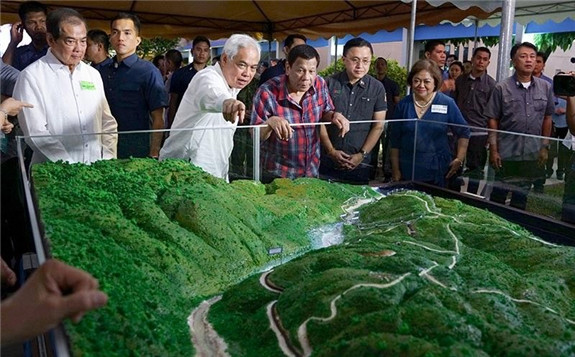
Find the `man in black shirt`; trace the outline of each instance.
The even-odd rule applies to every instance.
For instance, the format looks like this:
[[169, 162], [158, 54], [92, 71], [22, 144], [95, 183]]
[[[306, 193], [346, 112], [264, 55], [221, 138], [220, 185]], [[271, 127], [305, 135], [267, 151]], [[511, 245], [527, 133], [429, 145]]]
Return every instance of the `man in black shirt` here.
[[[260, 76], [259, 85], [261, 85], [270, 79], [285, 73], [285, 59], [280, 59], [275, 66], [272, 66], [265, 70]], [[286, 57], [291, 49], [296, 46], [308, 43], [307, 42], [307, 38], [303, 35], [297, 34], [292, 34], [285, 38], [284, 44], [283, 51]]]

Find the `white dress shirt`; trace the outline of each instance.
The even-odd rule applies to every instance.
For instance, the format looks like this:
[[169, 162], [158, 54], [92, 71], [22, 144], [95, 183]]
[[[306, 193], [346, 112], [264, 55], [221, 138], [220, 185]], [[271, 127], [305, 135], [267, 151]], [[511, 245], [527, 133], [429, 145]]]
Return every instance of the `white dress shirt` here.
[[202, 69], [194, 76], [183, 96], [182, 100], [174, 119], [172, 129], [196, 129], [188, 130], [171, 131], [169, 136], [160, 152], [160, 160], [171, 158], [189, 159], [193, 163], [214, 176], [228, 180], [229, 160], [233, 147], [233, 137], [238, 122], [232, 123], [225, 120], [222, 113], [224, 101], [228, 99], [236, 99], [239, 90], [230, 87], [225, 79], [219, 64]]
[[56, 58], [49, 49], [46, 55], [33, 63], [21, 72], [14, 89], [13, 98], [33, 104], [34, 108], [24, 108], [19, 116], [19, 121], [27, 142], [33, 149], [32, 163], [63, 160], [72, 163], [89, 163], [102, 159], [116, 158], [117, 134], [89, 135], [95, 133], [112, 133], [117, 131], [117, 123], [112, 115], [106, 98], [100, 73], [90, 66], [82, 62], [77, 65], [73, 72]]

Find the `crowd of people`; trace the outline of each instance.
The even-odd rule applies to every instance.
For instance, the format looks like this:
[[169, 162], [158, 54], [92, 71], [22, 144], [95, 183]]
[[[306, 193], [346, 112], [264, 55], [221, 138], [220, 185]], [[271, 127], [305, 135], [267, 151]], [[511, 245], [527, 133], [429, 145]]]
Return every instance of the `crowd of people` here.
[[[548, 138], [564, 138], [575, 131], [575, 97], [558, 97], [553, 94], [551, 79], [542, 74], [547, 56], [529, 42], [514, 45], [510, 54], [514, 75], [497, 83], [487, 72], [492, 52], [484, 46], [474, 49], [471, 60], [463, 63], [451, 55], [447, 57], [443, 41], [427, 41], [423, 58], [412, 66], [406, 80], [411, 92], [402, 99], [398, 84], [388, 77], [388, 60], [379, 56], [375, 61], [376, 76], [368, 75], [374, 54], [372, 45], [363, 38], [353, 38], [344, 45], [342, 59], [345, 69], [326, 78], [317, 75], [321, 57], [302, 34], [287, 35], [283, 49], [285, 57], [273, 65], [262, 60], [260, 46], [251, 36], [236, 34], [226, 40], [222, 54], [210, 64], [210, 39], [200, 35], [193, 40], [191, 63], [182, 67], [182, 54], [174, 48], [150, 61], [137, 56], [142, 23], [134, 13], [120, 13], [110, 21], [110, 29], [89, 29], [81, 13], [65, 7], [50, 12], [39, 1], [22, 2], [19, 13], [21, 22], [12, 25], [11, 40], [2, 58], [2, 95], [10, 98], [2, 102], [2, 133], [22, 130], [31, 153], [29, 164], [60, 160], [88, 164], [101, 159], [144, 157], [160, 159], [184, 159], [219, 178], [229, 180], [231, 171], [247, 174], [253, 166], [248, 142], [260, 142], [263, 183], [278, 178], [314, 177], [355, 184], [368, 184], [380, 170], [385, 180], [414, 180], [459, 190], [462, 176], [468, 177], [468, 192], [478, 193], [488, 159], [496, 174], [490, 200], [525, 210], [529, 190], [538, 190], [553, 173], [554, 159], [557, 155], [556, 179], [566, 178], [563, 219], [575, 223], [575, 156], [570, 148]], [[79, 316], [87, 309], [103, 305], [106, 300], [90, 277], [80, 274], [91, 295], [56, 317]], [[39, 270], [27, 285], [43, 289], [50, 271], [77, 277], [79, 273], [54, 261]], [[74, 288], [72, 279], [50, 281], [52, 294]], [[10, 310], [22, 304], [14, 299], [2, 304], [3, 337]], [[53, 325], [55, 317], [28, 333], [19, 333], [7, 339], [21, 339]], [[251, 138], [248, 130], [236, 130], [238, 125], [259, 126], [259, 138]], [[25, 30], [33, 41], [18, 48]], [[8, 144], [3, 148], [3, 166], [10, 158]], [[32, 287], [20, 291], [20, 295], [30, 294]], [[9, 266], [2, 265], [3, 279]], [[9, 190], [3, 182], [3, 194]]]

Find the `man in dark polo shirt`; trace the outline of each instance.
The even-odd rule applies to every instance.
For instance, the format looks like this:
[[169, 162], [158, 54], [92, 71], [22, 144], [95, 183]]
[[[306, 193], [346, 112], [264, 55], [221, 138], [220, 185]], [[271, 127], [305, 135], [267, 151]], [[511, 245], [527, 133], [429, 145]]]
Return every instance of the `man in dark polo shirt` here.
[[[47, 54], [48, 44], [46, 38], [46, 20], [48, 11], [45, 5], [36, 1], [29, 1], [21, 4], [18, 11], [21, 22], [16, 23], [12, 25], [10, 42], [2, 58], [5, 63], [21, 71], [29, 65]], [[18, 47], [23, 38], [23, 30], [25, 30], [32, 40], [30, 44]]]
[[[116, 119], [118, 124], [118, 132], [155, 129], [164, 129], [163, 111], [167, 104], [167, 95], [160, 71], [150, 62], [140, 59], [135, 52], [142, 39], [139, 36], [141, 26], [139, 18], [135, 15], [130, 13], [120, 13], [111, 22], [111, 30], [110, 41], [117, 54], [109, 65], [100, 68], [107, 98], [113, 115]], [[158, 132], [151, 135], [151, 141], [149, 134], [127, 134], [119, 135], [118, 142], [118, 158], [141, 157], [158, 157], [163, 136], [163, 132]]]
[[[332, 126], [327, 127], [322, 126], [320, 130], [322, 149], [320, 167], [320, 177], [326, 179], [357, 184], [369, 184], [370, 170], [370, 153], [379, 140], [382, 132], [387, 106], [385, 96], [385, 90], [382, 83], [368, 74], [373, 52], [371, 44], [362, 38], [353, 38], [344, 45], [343, 54], [343, 59], [345, 70], [326, 79], [330, 95], [335, 106], [335, 111], [343, 114], [351, 123], [350, 130], [345, 137], [341, 137], [338, 129]], [[374, 120], [377, 122], [359, 123], [353, 122]]]
[[491, 51], [485, 47], [479, 47], [474, 50], [472, 58], [472, 71], [467, 75], [462, 75], [457, 78], [454, 98], [459, 108], [465, 119], [471, 128], [471, 135], [468, 146], [465, 163], [466, 167], [464, 174], [469, 177], [467, 192], [473, 193], [477, 193], [480, 181], [484, 175], [484, 169], [487, 159], [487, 152], [486, 148], [488, 133], [486, 129], [489, 118], [484, 113], [484, 109], [497, 82], [492, 77], [487, 74], [487, 68], [490, 62]]
[[188, 65], [177, 70], [172, 74], [169, 92], [168, 127], [170, 129], [180, 104], [183, 96], [187, 89], [189, 84], [197, 72], [205, 68], [210, 57], [210, 40], [204, 36], [198, 36], [193, 40], [192, 49], [193, 62]]
[[446, 61], [445, 44], [442, 40], [431, 40], [426, 42], [424, 52], [424, 58], [431, 60], [437, 64], [442, 74], [442, 80], [448, 79], [448, 72], [445, 68]]
[[[280, 59], [275, 66], [271, 66], [262, 73], [259, 80], [259, 84], [260, 86], [268, 80], [275, 77], [280, 75], [285, 74], [286, 59]], [[293, 47], [307, 43], [307, 39], [304, 35], [298, 34], [292, 34], [288, 35], [284, 41], [284, 45], [283, 50], [285, 56], [287, 57], [290, 51]]]
[[485, 115], [490, 118], [488, 122], [489, 128], [504, 131], [541, 136], [543, 139], [535, 137], [493, 132], [489, 132], [490, 153], [489, 151], [490, 162], [496, 171], [494, 185], [489, 199], [495, 202], [505, 204], [508, 193], [511, 193], [510, 205], [521, 210], [526, 208], [528, 194], [534, 181], [540, 177], [548, 157], [549, 143], [548, 138], [551, 134], [552, 122], [551, 116], [554, 110], [553, 92], [550, 84], [543, 80], [532, 75], [535, 64], [537, 48], [528, 41], [512, 46], [511, 57], [515, 73], [510, 77], [496, 84], [485, 111]]
[[85, 56], [85, 60], [90, 61], [91, 66], [98, 70], [102, 67], [106, 66], [113, 62], [109, 55], [109, 37], [107, 33], [102, 30], [97, 29], [93, 29], [88, 31], [87, 36], [87, 46]]
[[[375, 62], [376, 74], [376, 78], [383, 83], [385, 91], [387, 107], [386, 115], [386, 119], [392, 118], [396, 105], [400, 100], [400, 88], [397, 82], [387, 76], [388, 70], [388, 64], [386, 59], [382, 57], [378, 57]], [[382, 170], [385, 182], [391, 179], [391, 171], [389, 130], [387, 130], [381, 135], [380, 139], [383, 152], [382, 155]], [[379, 142], [374, 147], [371, 156], [371, 166], [370, 179], [374, 179], [377, 173], [379, 149]]]

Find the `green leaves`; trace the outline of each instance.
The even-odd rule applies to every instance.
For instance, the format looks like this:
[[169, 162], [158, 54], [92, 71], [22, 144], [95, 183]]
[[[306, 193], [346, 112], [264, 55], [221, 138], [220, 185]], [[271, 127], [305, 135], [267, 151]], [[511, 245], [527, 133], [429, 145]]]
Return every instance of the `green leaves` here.
[[150, 39], [142, 38], [142, 41], [138, 47], [137, 51], [138, 55], [142, 58], [153, 57], [159, 54], [164, 54], [170, 49], [176, 48], [179, 42], [179, 39], [167, 39], [159, 36]]

